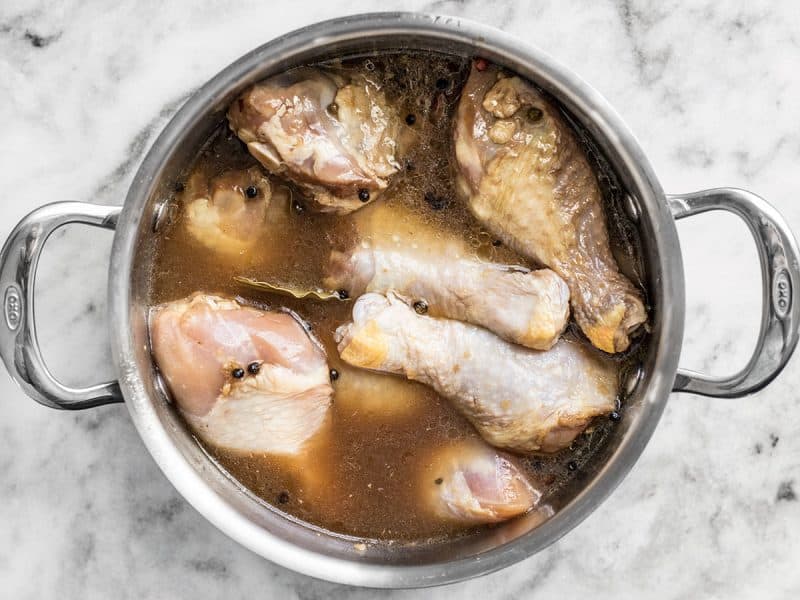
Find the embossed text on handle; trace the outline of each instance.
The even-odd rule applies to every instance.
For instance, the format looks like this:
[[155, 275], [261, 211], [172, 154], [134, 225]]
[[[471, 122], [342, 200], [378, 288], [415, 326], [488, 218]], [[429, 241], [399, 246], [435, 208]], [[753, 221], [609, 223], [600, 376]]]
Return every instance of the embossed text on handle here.
[[13, 284], [8, 286], [5, 292], [4, 303], [4, 313], [7, 326], [11, 331], [15, 331], [18, 327], [22, 319], [22, 299], [19, 287]]
[[791, 306], [792, 300], [792, 292], [790, 279], [786, 270], [782, 268], [775, 276], [773, 281], [772, 298], [775, 312], [781, 318], [786, 316]]

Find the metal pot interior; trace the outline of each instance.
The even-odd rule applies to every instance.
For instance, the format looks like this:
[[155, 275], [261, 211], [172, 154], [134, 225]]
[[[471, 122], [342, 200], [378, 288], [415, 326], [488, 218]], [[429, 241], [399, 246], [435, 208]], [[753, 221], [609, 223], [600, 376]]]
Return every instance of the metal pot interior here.
[[[640, 454], [663, 408], [675, 371], [683, 324], [683, 281], [675, 231], [661, 192], [637, 146], [605, 102], [583, 83], [560, 70], [544, 55], [520, 48], [517, 42], [481, 26], [408, 15], [353, 19], [315, 26], [273, 42], [244, 57], [208, 83], [181, 109], [151, 150], [134, 181], [120, 222], [111, 269], [112, 323], [120, 324], [115, 345], [123, 389], [131, 414], [153, 456], [182, 494], [214, 523], [247, 546], [277, 562], [321, 578], [377, 586], [414, 586], [452, 581], [489, 571], [522, 559], [557, 539], [581, 520], [612, 490]], [[245, 86], [287, 68], [336, 56], [409, 48], [465, 56], [481, 55], [525, 76], [556, 97], [599, 150], [641, 214], [637, 224], [641, 238], [652, 327], [641, 373], [625, 403], [625, 418], [612, 428], [591, 462], [551, 500], [557, 514], [541, 525], [538, 514], [514, 520], [467, 537], [427, 545], [367, 544], [365, 549], [350, 539], [328, 533], [296, 521], [261, 502], [231, 479], [200, 447], [172, 409], [157, 378], [149, 352], [146, 325], [154, 231], [163, 202], [188, 169], [201, 144], [223, 119], [227, 106]]]

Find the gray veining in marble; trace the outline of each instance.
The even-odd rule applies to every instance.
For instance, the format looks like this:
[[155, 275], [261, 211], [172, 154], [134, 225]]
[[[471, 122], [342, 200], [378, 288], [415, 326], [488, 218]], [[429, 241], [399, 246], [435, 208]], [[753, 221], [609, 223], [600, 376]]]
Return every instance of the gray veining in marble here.
[[[186, 0], [180, 2], [5, 0], [0, 5], [0, 230], [3, 238], [26, 212], [47, 201], [74, 199], [119, 203], [148, 146], [182, 101], [205, 80], [250, 48], [299, 26], [343, 14], [387, 9], [426, 10], [469, 17], [501, 28], [543, 48], [584, 77], [611, 101], [639, 138], [666, 190], [680, 192], [721, 185], [743, 186], [763, 195], [800, 231], [800, 205], [795, 198], [800, 176], [800, 4], [791, 1], [719, 2], [544, 0], [533, 2], [493, 1], [289, 2]], [[536, 598], [791, 598], [800, 595], [800, 358], [765, 391], [749, 399], [717, 400], [674, 394], [649, 447], [625, 482], [587, 521], [550, 549], [496, 575], [434, 591], [384, 593], [391, 597]], [[0, 598], [371, 598], [377, 593], [314, 581], [264, 561], [220, 534], [178, 496], [148, 455], [121, 405], [74, 414], [52, 411], [32, 403], [3, 374], [0, 389]], [[760, 299], [756, 256], [745, 227], [728, 215], [704, 215], [679, 225], [687, 272], [687, 326], [682, 363], [721, 374], [743, 364], [755, 338]], [[111, 234], [73, 227], [54, 236], [43, 260], [37, 291], [39, 320], [47, 359], [60, 376], [74, 384], [111, 376], [104, 320], [105, 273]]]

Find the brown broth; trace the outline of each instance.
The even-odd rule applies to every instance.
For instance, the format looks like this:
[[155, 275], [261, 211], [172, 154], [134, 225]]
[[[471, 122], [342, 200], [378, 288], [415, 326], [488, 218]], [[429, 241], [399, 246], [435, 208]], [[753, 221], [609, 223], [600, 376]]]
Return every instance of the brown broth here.
[[[234, 258], [218, 255], [194, 240], [183, 225], [183, 193], [171, 198], [156, 239], [156, 258], [152, 275], [151, 304], [178, 299], [199, 291], [235, 297], [250, 305], [291, 309], [305, 321], [326, 350], [329, 366], [340, 371], [330, 415], [330, 426], [314, 438], [308, 450], [313, 468], [299, 471], [290, 459], [268, 455], [234, 452], [203, 444], [220, 465], [245, 487], [272, 506], [299, 519], [339, 534], [386, 540], [421, 541], [468, 533], [466, 526], [441, 521], [418, 501], [420, 482], [425, 477], [436, 478], [429, 458], [437, 448], [477, 435], [472, 426], [430, 388], [395, 376], [365, 372], [340, 361], [332, 335], [337, 326], [350, 320], [352, 301], [298, 299], [249, 288], [233, 280], [237, 276], [319, 288], [330, 249], [345, 249], [358, 241], [359, 224], [366, 222], [409, 240], [424, 243], [452, 237], [461, 239], [477, 256], [502, 263], [529, 264], [493, 239], [454, 196], [451, 126], [458, 94], [468, 71], [469, 60], [432, 54], [394, 54], [326, 63], [326, 67], [341, 70], [357, 69], [386, 83], [385, 92], [403, 116], [413, 114], [416, 120], [410, 134], [419, 137], [405, 159], [406, 169], [393, 178], [390, 189], [374, 202], [351, 215], [337, 216], [294, 210], [304, 198], [289, 182], [271, 176], [273, 195], [258, 252], [246, 252]], [[580, 468], [602, 444], [610, 425], [603, 421], [578, 438], [571, 448], [550, 456], [528, 457], [521, 462], [536, 485], [547, 484], [546, 494], [552, 494], [576, 475], [567, 465], [575, 460]], [[191, 170], [213, 177], [231, 168], [244, 168], [258, 164], [222, 122], [199, 154]], [[619, 209], [618, 192], [607, 176], [601, 180], [612, 219], [609, 225], [619, 255], [638, 255], [637, 241]], [[619, 360], [634, 364], [640, 355], [634, 350]], [[642, 281], [641, 272], [632, 272], [633, 281]], [[439, 79], [448, 82], [444, 89], [437, 89]]]

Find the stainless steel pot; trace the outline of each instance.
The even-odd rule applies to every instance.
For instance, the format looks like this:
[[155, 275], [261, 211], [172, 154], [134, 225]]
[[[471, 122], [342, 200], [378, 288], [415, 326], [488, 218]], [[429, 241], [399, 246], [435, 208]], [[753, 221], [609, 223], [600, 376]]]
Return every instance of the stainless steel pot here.
[[[797, 344], [800, 308], [793, 295], [800, 282], [797, 245], [784, 220], [767, 202], [748, 191], [724, 188], [677, 196], [665, 195], [633, 136], [605, 100], [588, 85], [540, 51], [494, 29], [459, 19], [413, 14], [388, 13], [357, 16], [325, 22], [288, 34], [247, 54], [200, 88], [172, 119], [142, 162], [122, 208], [69, 202], [46, 205], [19, 222], [1, 251], [0, 278], [4, 317], [0, 326], [0, 352], [9, 372], [29, 396], [50, 408], [80, 409], [124, 400], [140, 435], [157, 463], [181, 494], [210, 521], [240, 543], [272, 561], [312, 576], [348, 584], [382, 587], [414, 587], [448, 583], [487, 573], [514, 563], [546, 547], [578, 524], [617, 486], [639, 456], [656, 425], [671, 391], [683, 391], [722, 397], [736, 397], [760, 390], [780, 372]], [[418, 547], [355, 545], [353, 540], [333, 536], [292, 520], [257, 500], [230, 478], [201, 450], [167, 404], [156, 377], [149, 349], [146, 320], [153, 233], [165, 197], [236, 94], [249, 84], [290, 67], [337, 54], [408, 48], [486, 57], [529, 78], [554, 95], [593, 138], [626, 190], [628, 211], [640, 229], [647, 272], [653, 331], [643, 368], [630, 383], [625, 416], [584, 476], [561, 493], [554, 517], [539, 525], [533, 517], [516, 520], [465, 539]], [[716, 378], [678, 369], [684, 323], [684, 276], [674, 220], [711, 210], [730, 210], [746, 221], [755, 239], [762, 268], [763, 310], [757, 347], [746, 368], [730, 377]], [[33, 283], [40, 251], [49, 234], [66, 223], [85, 223], [115, 230], [108, 287], [112, 348], [119, 381], [72, 389], [55, 380], [44, 363], [37, 342], [33, 305]]]

